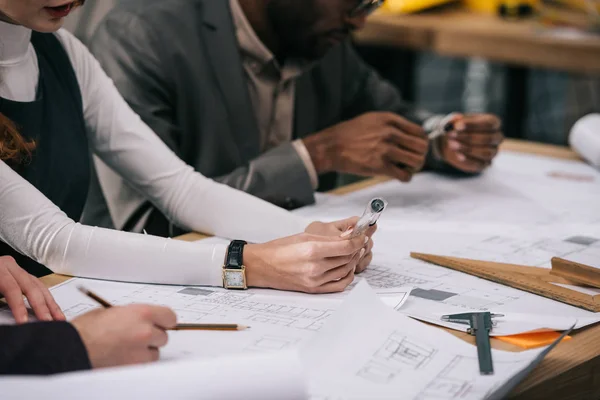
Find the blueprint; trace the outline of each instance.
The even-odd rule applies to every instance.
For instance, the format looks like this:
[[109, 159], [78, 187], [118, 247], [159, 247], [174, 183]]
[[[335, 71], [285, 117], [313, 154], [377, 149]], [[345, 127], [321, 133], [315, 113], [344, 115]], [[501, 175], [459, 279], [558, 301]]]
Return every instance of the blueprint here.
[[[366, 284], [359, 284], [343, 305], [320, 333], [304, 345], [300, 354], [309, 369], [309, 391], [314, 399], [399, 399], [482, 399], [491, 397], [522, 370], [540, 361], [542, 350], [514, 353], [493, 350], [494, 375], [482, 376], [479, 372], [476, 348], [438, 329], [419, 323], [393, 311], [381, 303]], [[519, 380], [511, 382], [512, 388]]]
[[[415, 289], [401, 311], [427, 321], [439, 323], [439, 315], [468, 311], [490, 311], [507, 314], [507, 318], [499, 322], [494, 334], [498, 335], [544, 329], [565, 329], [576, 319], [578, 328], [599, 321], [600, 315], [541, 297], [410, 258], [410, 252], [418, 252], [521, 265], [549, 268], [552, 256], [592, 262], [600, 247], [600, 172], [582, 163], [504, 152], [494, 162], [494, 166], [480, 176], [456, 178], [427, 173], [418, 174], [409, 185], [394, 181], [385, 182], [363, 190], [336, 198], [330, 198], [314, 207], [297, 211], [315, 219], [330, 220], [361, 214], [365, 205], [372, 197], [384, 197], [389, 203], [379, 221], [372, 265], [361, 275], [375, 290], [412, 285]], [[596, 289], [579, 289], [591, 294], [600, 294]], [[465, 327], [444, 324], [458, 329]]]
[[[181, 323], [233, 323], [250, 326], [248, 330], [233, 332], [189, 331], [169, 332], [169, 344], [161, 353], [161, 358], [170, 360], [198, 356], [209, 357], [240, 353], [263, 353], [294, 349], [317, 332], [336, 310], [345, 296], [315, 296], [265, 290], [231, 291], [219, 288], [137, 284], [75, 278], [52, 288], [51, 292], [69, 320], [98, 307], [97, 303], [82, 294], [76, 287], [82, 286], [96, 293], [114, 305], [141, 303], [166, 306], [174, 309]], [[377, 291], [383, 300], [392, 309], [399, 310], [408, 298], [411, 287]], [[4, 318], [9, 320], [9, 313], [5, 312]], [[235, 335], [235, 340], [231, 340], [231, 334]]]

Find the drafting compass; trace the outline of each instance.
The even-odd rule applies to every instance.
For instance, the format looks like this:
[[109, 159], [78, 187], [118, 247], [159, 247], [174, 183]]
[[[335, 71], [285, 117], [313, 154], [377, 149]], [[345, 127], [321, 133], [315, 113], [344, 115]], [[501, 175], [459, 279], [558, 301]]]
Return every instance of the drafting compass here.
[[468, 333], [475, 336], [478, 355], [480, 374], [485, 375], [492, 375], [494, 372], [492, 359], [490, 338], [489, 333], [495, 324], [492, 319], [495, 317], [502, 317], [502, 314], [493, 314], [489, 312], [477, 312], [473, 313], [465, 313], [445, 315], [440, 318], [445, 322], [464, 324], [470, 325]]

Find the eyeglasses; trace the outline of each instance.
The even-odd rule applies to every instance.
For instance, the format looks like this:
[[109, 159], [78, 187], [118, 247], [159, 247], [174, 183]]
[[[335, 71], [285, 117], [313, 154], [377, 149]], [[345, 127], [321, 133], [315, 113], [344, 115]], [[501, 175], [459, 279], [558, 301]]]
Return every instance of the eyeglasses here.
[[358, 5], [349, 13], [350, 17], [356, 17], [362, 15], [368, 15], [375, 11], [378, 8], [383, 5], [385, 0], [358, 0]]

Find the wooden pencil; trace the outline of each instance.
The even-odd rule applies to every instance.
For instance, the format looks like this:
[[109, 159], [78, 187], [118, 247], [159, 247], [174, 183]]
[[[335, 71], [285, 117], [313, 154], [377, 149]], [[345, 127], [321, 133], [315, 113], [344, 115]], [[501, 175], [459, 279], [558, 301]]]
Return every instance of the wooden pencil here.
[[[238, 331], [246, 329], [250, 327], [237, 324], [213, 323], [180, 323], [174, 327], [165, 330], [181, 331], [188, 330], [199, 330], [222, 331]], [[113, 305], [106, 300], [82, 286], [78, 286], [78, 290], [101, 305], [105, 308], [109, 308]]]

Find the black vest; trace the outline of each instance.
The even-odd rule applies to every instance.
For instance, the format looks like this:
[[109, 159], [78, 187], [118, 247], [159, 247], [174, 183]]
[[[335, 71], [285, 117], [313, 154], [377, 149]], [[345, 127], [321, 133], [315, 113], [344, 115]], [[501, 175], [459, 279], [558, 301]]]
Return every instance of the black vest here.
[[[54, 34], [45, 34], [33, 32], [31, 42], [37, 55], [39, 69], [40, 73], [36, 100], [28, 103], [17, 102], [0, 98], [0, 112], [16, 123], [19, 131], [25, 138], [36, 140], [36, 149], [30, 161], [15, 167], [16, 171], [34, 186], [73, 220], [79, 221], [87, 197], [90, 172], [90, 160], [84, 119], [81, 93], [75, 73], [69, 58], [61, 43]], [[10, 246], [0, 241], [0, 255], [11, 255], [16, 259], [20, 266], [35, 276], [42, 276], [51, 273], [47, 268], [13, 250]]]

